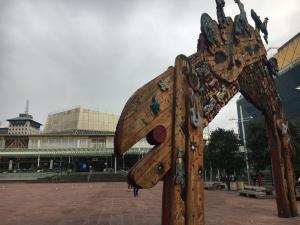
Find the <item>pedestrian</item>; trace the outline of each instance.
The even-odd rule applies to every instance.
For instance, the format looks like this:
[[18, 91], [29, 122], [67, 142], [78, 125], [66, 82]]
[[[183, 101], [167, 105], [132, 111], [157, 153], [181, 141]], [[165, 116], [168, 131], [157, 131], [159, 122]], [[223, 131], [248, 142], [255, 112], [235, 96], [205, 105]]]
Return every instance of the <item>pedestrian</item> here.
[[87, 181], [90, 182], [93, 171], [93, 170], [92, 166], [89, 166], [89, 172], [87, 177]]
[[138, 197], [138, 193], [139, 189], [136, 187], [135, 186], [133, 190], [134, 196], [134, 197]]
[[254, 175], [252, 177], [253, 185], [256, 186], [257, 177]]
[[132, 185], [128, 183], [128, 190], [129, 192], [131, 188], [132, 190]]
[[262, 186], [263, 182], [263, 178], [262, 174], [259, 173], [257, 177], [257, 181], [259, 186]]

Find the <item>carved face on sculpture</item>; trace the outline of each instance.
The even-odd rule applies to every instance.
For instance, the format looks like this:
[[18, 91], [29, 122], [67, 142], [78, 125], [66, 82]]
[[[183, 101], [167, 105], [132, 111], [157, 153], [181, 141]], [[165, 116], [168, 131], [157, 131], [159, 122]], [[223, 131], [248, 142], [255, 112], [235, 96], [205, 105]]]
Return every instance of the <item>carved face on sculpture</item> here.
[[200, 66], [200, 67], [195, 70], [197, 71], [199, 76], [202, 77], [206, 78], [211, 72], [210, 73], [209, 67], [207, 62], [203, 62]]

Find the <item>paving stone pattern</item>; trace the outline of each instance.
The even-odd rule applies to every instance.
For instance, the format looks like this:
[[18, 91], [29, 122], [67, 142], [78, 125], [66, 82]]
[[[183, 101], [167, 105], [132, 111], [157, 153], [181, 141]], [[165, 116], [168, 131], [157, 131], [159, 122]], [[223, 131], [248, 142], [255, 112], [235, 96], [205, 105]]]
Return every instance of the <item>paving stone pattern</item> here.
[[[127, 183], [91, 183], [35, 184], [13, 183], [0, 183], [0, 225], [161, 225], [161, 197], [162, 183], [149, 190], [140, 190], [137, 198], [133, 197], [133, 191], [127, 189]], [[276, 205], [274, 199], [254, 199], [238, 196], [236, 192], [218, 191], [205, 191], [205, 211], [206, 225], [246, 225], [250, 224], [261, 225], [267, 224], [274, 225], [300, 225], [300, 217], [285, 219], [278, 218], [276, 214]], [[300, 203], [298, 203], [298, 208], [300, 213]]]

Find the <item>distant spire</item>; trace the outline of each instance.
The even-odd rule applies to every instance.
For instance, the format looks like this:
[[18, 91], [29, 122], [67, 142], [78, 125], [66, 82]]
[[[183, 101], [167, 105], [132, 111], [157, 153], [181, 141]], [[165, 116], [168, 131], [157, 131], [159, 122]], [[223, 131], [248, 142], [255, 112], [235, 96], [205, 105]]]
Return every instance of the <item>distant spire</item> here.
[[29, 112], [29, 100], [27, 98], [26, 103], [25, 114], [27, 114], [28, 116]]

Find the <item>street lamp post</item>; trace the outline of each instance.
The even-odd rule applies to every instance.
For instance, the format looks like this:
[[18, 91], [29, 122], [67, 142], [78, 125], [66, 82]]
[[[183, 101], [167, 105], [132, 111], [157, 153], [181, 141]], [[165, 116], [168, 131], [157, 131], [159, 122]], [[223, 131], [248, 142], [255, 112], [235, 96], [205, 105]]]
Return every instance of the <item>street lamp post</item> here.
[[241, 104], [239, 107], [240, 107], [240, 111], [241, 123], [243, 136], [243, 140], [245, 155], [246, 166], [247, 174], [248, 185], [250, 185], [250, 173], [249, 169], [248, 154], [246, 145], [246, 141], [245, 132], [244, 125], [243, 112]]
[[243, 115], [243, 110], [241, 105], [239, 106], [240, 112], [240, 118], [241, 118], [240, 120], [236, 119], [229, 119], [232, 120], [237, 120], [237, 122], [241, 122], [242, 130], [242, 134], [243, 132], [242, 137], [244, 146], [245, 158], [246, 164], [247, 176], [247, 180], [249, 186], [250, 184], [250, 172], [248, 158], [248, 153], [246, 145], [246, 138], [244, 125], [244, 121], [249, 121], [249, 120], [254, 118], [251, 116], [247, 118], [244, 118]]

